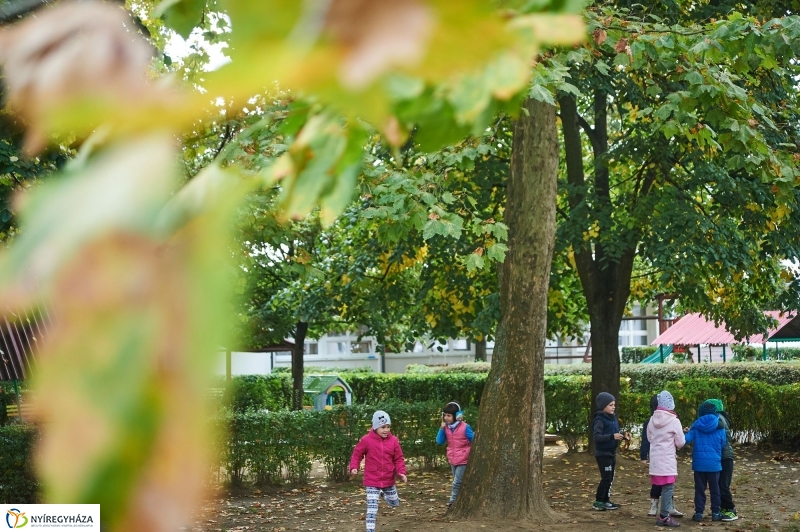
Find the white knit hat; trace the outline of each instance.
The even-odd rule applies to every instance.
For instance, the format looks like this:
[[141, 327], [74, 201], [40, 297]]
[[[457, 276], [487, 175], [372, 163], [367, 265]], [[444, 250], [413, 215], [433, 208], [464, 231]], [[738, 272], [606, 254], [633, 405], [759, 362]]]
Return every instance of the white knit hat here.
[[375, 429], [379, 428], [385, 425], [391, 425], [391, 422], [389, 414], [382, 410], [378, 410], [373, 414], [372, 421], [372, 428]]
[[657, 395], [658, 406], [671, 411], [675, 409], [675, 405], [674, 400], [672, 396], [668, 391], [664, 390]]

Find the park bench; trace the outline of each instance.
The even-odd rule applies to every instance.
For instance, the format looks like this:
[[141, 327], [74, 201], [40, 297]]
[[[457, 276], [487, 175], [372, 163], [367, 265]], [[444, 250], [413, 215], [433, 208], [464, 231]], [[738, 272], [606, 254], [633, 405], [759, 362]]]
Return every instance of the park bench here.
[[[26, 403], [22, 403], [21, 408], [22, 420], [27, 421], [31, 421], [34, 416], [34, 410], [33, 405]], [[6, 412], [7, 418], [19, 421], [20, 419], [20, 410], [17, 404], [10, 404], [6, 406]]]

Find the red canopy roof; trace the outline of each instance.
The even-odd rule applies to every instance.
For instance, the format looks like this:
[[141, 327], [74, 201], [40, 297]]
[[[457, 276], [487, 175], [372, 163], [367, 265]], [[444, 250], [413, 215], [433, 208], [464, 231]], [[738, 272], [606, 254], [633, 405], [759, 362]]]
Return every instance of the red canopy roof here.
[[[733, 335], [728, 331], [724, 322], [717, 326], [698, 313], [685, 315], [678, 320], [668, 329], [654, 340], [650, 345], [696, 345], [700, 344], [725, 345], [742, 343], [742, 340], [736, 340]], [[800, 336], [778, 334], [783, 328], [794, 329], [800, 325], [800, 320], [797, 314], [791, 313], [782, 313], [778, 311], [769, 311], [765, 313], [778, 321], [778, 325], [763, 336], [759, 335], [750, 337], [749, 341], [756, 343], [762, 343], [774, 337], [796, 338]]]

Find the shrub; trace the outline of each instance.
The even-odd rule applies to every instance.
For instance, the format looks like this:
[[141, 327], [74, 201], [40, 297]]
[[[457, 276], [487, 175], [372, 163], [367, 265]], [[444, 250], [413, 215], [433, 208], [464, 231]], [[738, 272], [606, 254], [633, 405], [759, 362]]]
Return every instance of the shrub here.
[[0, 427], [0, 503], [5, 504], [18, 503], [31, 504], [39, 502], [41, 487], [35, 475], [32, 456], [34, 446], [38, 438], [38, 430], [34, 425], [26, 424], [11, 424]]
[[261, 375], [234, 376], [227, 390], [225, 403], [230, 405], [232, 409], [238, 412], [265, 410], [277, 410], [286, 409], [291, 406], [291, 398], [292, 386], [290, 378], [283, 376]]
[[762, 382], [748, 380], [714, 379], [685, 379], [667, 383], [665, 388], [672, 393], [676, 403], [676, 410], [684, 425], [688, 425], [697, 418], [697, 410], [702, 402], [710, 398], [720, 398], [731, 418], [731, 429], [735, 438], [751, 440], [768, 438], [798, 427], [796, 416], [800, 415], [800, 389], [797, 385], [779, 386], [771, 386]]
[[[375, 406], [362, 405], [336, 407], [330, 410], [320, 411], [247, 412], [243, 413], [228, 411], [222, 414], [216, 422], [222, 427], [228, 427], [228, 443], [218, 448], [217, 465], [225, 471], [231, 485], [242, 485], [247, 479], [257, 484], [302, 483], [307, 482], [312, 460], [320, 460], [325, 466], [329, 479], [339, 481], [348, 477], [348, 464], [355, 444], [371, 427], [371, 418], [374, 411], [379, 408], [387, 411], [392, 419], [392, 432], [400, 439], [406, 459], [417, 458], [424, 466], [434, 466], [444, 461], [445, 446], [436, 445], [435, 438], [441, 421], [440, 414], [442, 405], [433, 402], [409, 404], [393, 402]], [[466, 420], [474, 425], [475, 409], [465, 409]]]

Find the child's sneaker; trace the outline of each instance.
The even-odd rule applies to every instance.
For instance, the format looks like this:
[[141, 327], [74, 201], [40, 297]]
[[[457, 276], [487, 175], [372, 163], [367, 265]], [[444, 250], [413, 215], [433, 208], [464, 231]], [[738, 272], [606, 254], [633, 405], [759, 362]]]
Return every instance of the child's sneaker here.
[[699, 522], [703, 520], [703, 513], [698, 512], [693, 515], [692, 520], [696, 522]]
[[712, 521], [721, 521], [722, 519], [721, 511], [716, 513], [712, 513]]
[[593, 504], [592, 509], [598, 511], [604, 511], [607, 509], [606, 504], [605, 502], [597, 501], [596, 500]]
[[721, 511], [722, 517], [721, 521], [725, 522], [729, 522], [733, 521], [738, 520], [738, 516], [735, 510], [723, 510]]
[[658, 504], [659, 500], [657, 499], [650, 499], [650, 507], [647, 515], [653, 517], [651, 516], [656, 516], [658, 513]]
[[674, 505], [674, 500], [673, 502], [673, 507], [670, 511], [670, 516], [673, 517], [684, 517], [684, 513], [679, 511]]
[[608, 510], [615, 510], [620, 508], [621, 506], [620, 504], [614, 503], [609, 501], [605, 503], [607, 511]]
[[659, 516], [656, 522], [656, 526], [675, 527], [679, 527], [681, 524], [674, 520], [671, 516], [661, 517]]

